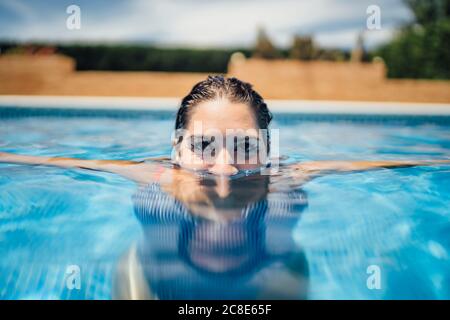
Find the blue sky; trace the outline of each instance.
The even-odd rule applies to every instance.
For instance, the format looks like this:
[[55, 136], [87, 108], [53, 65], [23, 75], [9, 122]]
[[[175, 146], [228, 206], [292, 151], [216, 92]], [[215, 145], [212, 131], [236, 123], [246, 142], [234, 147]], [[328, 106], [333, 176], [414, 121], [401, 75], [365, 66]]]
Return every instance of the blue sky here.
[[[293, 34], [312, 34], [317, 43], [325, 47], [351, 48], [359, 31], [366, 29], [366, 8], [373, 3], [381, 8], [381, 30], [365, 31], [366, 45], [374, 46], [389, 40], [393, 35], [397, 26], [411, 19], [411, 14], [401, 0], [127, 0], [69, 0], [0, 0], [0, 40], [70, 42], [78, 41], [89, 42], [140, 42], [171, 46], [217, 47], [236, 46], [253, 46], [258, 26], [264, 26], [271, 38], [278, 46], [285, 47], [291, 44]], [[67, 14], [66, 7], [76, 3], [81, 9], [81, 30], [67, 30], [66, 25]]]

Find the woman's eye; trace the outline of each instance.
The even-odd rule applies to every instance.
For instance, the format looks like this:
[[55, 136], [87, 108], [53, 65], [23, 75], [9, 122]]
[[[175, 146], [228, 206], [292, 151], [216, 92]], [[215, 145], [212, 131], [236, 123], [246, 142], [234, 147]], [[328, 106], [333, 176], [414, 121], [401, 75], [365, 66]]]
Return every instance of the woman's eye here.
[[211, 141], [204, 140], [200, 138], [196, 139], [197, 138], [193, 138], [191, 142], [191, 151], [199, 154], [203, 153], [207, 147], [211, 144], [212, 141], [214, 141], [212, 138]]
[[257, 151], [257, 144], [252, 143], [248, 142], [247, 144], [246, 142], [245, 149], [247, 154], [255, 151], [256, 149]]
[[206, 148], [210, 143], [211, 142], [203, 141], [202, 144], [202, 150], [203, 152]]
[[247, 137], [248, 138], [238, 140], [235, 144], [235, 152], [240, 152], [241, 150], [244, 151], [247, 156], [250, 152], [251, 152], [255, 151], [257, 148], [257, 142], [253, 140], [255, 139], [250, 139]]
[[195, 143], [192, 143], [191, 146], [191, 151], [194, 152], [198, 151], [203, 152], [205, 150], [209, 143], [203, 142], [199, 142]]

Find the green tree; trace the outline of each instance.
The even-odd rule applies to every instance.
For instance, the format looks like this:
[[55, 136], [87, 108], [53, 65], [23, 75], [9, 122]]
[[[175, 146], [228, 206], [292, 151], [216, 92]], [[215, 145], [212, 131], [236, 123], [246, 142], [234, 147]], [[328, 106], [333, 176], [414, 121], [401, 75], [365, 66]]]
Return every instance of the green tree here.
[[289, 56], [293, 59], [308, 60], [312, 60], [316, 57], [317, 51], [314, 44], [312, 37], [308, 36], [299, 36], [294, 36], [292, 46], [290, 50]]
[[273, 45], [271, 40], [266, 32], [263, 28], [259, 28], [258, 31], [256, 44], [253, 51], [253, 57], [268, 59], [270, 59], [279, 58], [281, 55], [277, 48]]
[[381, 56], [386, 62], [388, 69], [388, 76], [395, 78], [415, 78], [450, 79], [450, 0], [406, 0], [405, 2], [412, 12], [414, 16], [414, 20], [401, 28], [392, 42], [380, 48], [377, 54]]

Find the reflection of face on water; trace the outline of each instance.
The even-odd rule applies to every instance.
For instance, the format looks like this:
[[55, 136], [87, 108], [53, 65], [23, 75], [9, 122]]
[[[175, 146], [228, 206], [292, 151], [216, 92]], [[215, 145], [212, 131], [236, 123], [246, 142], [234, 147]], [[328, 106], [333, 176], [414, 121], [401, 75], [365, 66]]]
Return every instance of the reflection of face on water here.
[[[150, 288], [160, 298], [252, 298], [256, 297], [266, 284], [258, 275], [269, 269], [278, 261], [283, 266], [271, 271], [274, 282], [278, 275], [289, 270], [288, 264], [294, 254], [296, 261], [303, 261], [295, 267], [304, 279], [307, 275], [307, 268], [304, 256], [292, 240], [291, 231], [298, 219], [300, 211], [298, 205], [294, 213], [286, 206], [277, 207], [275, 195], [268, 195], [269, 176], [256, 175], [237, 179], [227, 179], [228, 192], [224, 193], [216, 192], [221, 180], [205, 178], [198, 181], [198, 186], [205, 197], [198, 203], [193, 202], [183, 207], [182, 212], [176, 213], [176, 219], [153, 219], [152, 223], [144, 226], [145, 238], [141, 250], [141, 258]], [[218, 215], [233, 216], [215, 220], [207, 219], [204, 214], [192, 214], [190, 210], [214, 210]], [[303, 203], [302, 208], [306, 206], [306, 195], [299, 190], [296, 200], [302, 199]], [[174, 213], [177, 208], [168, 209]], [[267, 239], [267, 234], [271, 235], [271, 240]], [[159, 217], [163, 216], [165, 212], [160, 212]]]
[[207, 178], [200, 180], [199, 184], [203, 187], [203, 191], [209, 200], [209, 202], [214, 208], [221, 209], [240, 210], [249, 204], [253, 202], [259, 201], [266, 197], [268, 190], [269, 177], [255, 174], [247, 177], [232, 178], [226, 177], [218, 177], [208, 176]]

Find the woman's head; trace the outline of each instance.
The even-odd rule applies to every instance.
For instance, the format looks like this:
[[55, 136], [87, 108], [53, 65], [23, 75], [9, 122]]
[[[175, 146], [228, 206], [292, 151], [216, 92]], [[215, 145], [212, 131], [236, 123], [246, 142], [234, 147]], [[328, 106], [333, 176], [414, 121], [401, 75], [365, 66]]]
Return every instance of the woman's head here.
[[269, 150], [270, 140], [268, 129], [272, 116], [263, 99], [250, 85], [235, 78], [228, 78], [221, 76], [210, 76], [205, 80], [197, 83], [183, 100], [177, 114], [175, 127], [176, 133], [174, 140], [176, 161], [182, 166], [189, 168], [207, 170], [214, 174], [225, 175], [235, 174], [239, 170], [254, 169], [265, 163], [265, 159]]

